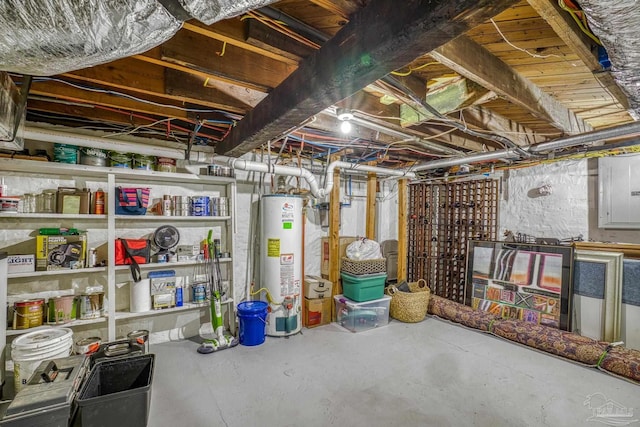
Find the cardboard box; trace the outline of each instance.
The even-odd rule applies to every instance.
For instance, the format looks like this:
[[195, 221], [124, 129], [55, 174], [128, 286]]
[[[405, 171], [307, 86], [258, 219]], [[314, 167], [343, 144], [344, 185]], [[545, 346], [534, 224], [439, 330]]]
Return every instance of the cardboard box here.
[[87, 237], [85, 233], [77, 235], [39, 235], [36, 239], [36, 271], [40, 271], [70, 269], [79, 269], [85, 267]]
[[152, 300], [152, 305], [153, 309], [159, 309], [175, 307], [175, 303], [176, 275], [175, 270], [162, 270], [148, 273], [148, 277], [150, 280], [150, 292]]
[[191, 261], [196, 260], [200, 252], [200, 248], [199, 245], [178, 245], [176, 248], [176, 252], [178, 261]]
[[35, 271], [35, 254], [27, 254], [25, 255], [10, 255], [7, 257], [8, 265], [8, 274], [17, 273], [26, 273]]
[[[329, 237], [322, 237], [321, 242], [321, 273], [323, 276], [329, 274]], [[337, 262], [340, 266], [340, 261], [342, 257], [346, 256], [346, 249], [349, 244], [357, 240], [357, 237], [345, 236], [339, 237], [339, 251], [338, 258], [333, 262]]]
[[308, 328], [311, 328], [328, 324], [331, 322], [332, 298], [311, 299], [305, 298], [305, 309], [303, 313], [303, 325]]
[[332, 291], [333, 285], [331, 281], [322, 278], [317, 276], [313, 276], [307, 275], [304, 281], [304, 297], [309, 299], [324, 298], [330, 298], [332, 295]]

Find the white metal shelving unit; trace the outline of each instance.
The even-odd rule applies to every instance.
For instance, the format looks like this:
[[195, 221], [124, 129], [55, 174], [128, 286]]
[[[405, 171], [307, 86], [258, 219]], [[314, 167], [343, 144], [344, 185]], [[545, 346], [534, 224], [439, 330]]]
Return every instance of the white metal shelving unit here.
[[[0, 225], [4, 219], [25, 222], [21, 229], [30, 229], [29, 224], [50, 220], [70, 222], [79, 221], [106, 225], [107, 246], [108, 250], [107, 266], [72, 270], [42, 271], [9, 274], [9, 282], [16, 279], [82, 275], [96, 275], [107, 278], [107, 297], [106, 317], [98, 319], [78, 320], [59, 326], [70, 327], [107, 323], [108, 339], [113, 341], [116, 337], [116, 322], [131, 319], [205, 309], [209, 306], [205, 304], [185, 303], [184, 307], [178, 307], [139, 313], [116, 310], [116, 282], [118, 273], [129, 269], [129, 266], [115, 266], [115, 240], [121, 227], [154, 227], [163, 222], [173, 223], [179, 231], [181, 227], [202, 228], [204, 238], [208, 229], [215, 226], [222, 227], [223, 244], [228, 252], [234, 255], [235, 211], [236, 187], [234, 178], [199, 175], [187, 173], [173, 173], [82, 165], [73, 165], [26, 160], [0, 158], [0, 171], [21, 175], [29, 176], [34, 179], [55, 177], [74, 180], [91, 179], [105, 183], [109, 204], [106, 215], [78, 214], [44, 214], [0, 213]], [[115, 215], [114, 202], [116, 198], [116, 187], [121, 184], [127, 186], [150, 187], [153, 193], [154, 185], [165, 187], [177, 187], [181, 186], [208, 189], [221, 189], [220, 194], [228, 197], [231, 209], [228, 216], [173, 216], [151, 215], [137, 216]], [[230, 328], [235, 332], [235, 308], [233, 302], [233, 291], [234, 283], [232, 258], [221, 258], [220, 262], [226, 265], [226, 278], [229, 282], [230, 297], [223, 302], [228, 308]], [[196, 261], [182, 261], [178, 262], [144, 264], [140, 266], [142, 270], [170, 269], [188, 268], [196, 265]], [[12, 336], [31, 331], [35, 329], [8, 330], [7, 335]]]

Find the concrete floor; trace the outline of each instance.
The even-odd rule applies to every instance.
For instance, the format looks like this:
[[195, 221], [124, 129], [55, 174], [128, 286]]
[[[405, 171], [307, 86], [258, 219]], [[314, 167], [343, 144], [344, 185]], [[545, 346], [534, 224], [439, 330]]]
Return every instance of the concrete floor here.
[[241, 346], [209, 355], [196, 354], [197, 343], [188, 341], [166, 343], [150, 346], [156, 357], [149, 427], [190, 426], [374, 426], [563, 426], [607, 425], [604, 418], [593, 418], [594, 408], [606, 403], [602, 395], [593, 396], [591, 408], [583, 403], [593, 393], [602, 393], [607, 399], [637, 413], [627, 425], [640, 425], [640, 387], [590, 368], [586, 368], [515, 344], [433, 318], [417, 324], [405, 324], [393, 321], [387, 326], [355, 334], [347, 332], [335, 325], [303, 330], [303, 334], [286, 339], [268, 337], [263, 345], [252, 347]]

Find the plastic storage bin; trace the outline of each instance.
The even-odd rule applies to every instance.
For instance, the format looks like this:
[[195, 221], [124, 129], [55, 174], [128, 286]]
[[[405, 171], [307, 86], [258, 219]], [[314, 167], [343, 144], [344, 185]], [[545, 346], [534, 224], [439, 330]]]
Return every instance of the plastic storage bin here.
[[76, 393], [86, 378], [89, 371], [89, 361], [87, 356], [82, 355], [44, 361], [40, 363], [27, 383], [17, 394], [6, 410], [6, 414], [0, 422], [1, 427], [67, 427], [71, 418]]
[[154, 359], [153, 353], [139, 356], [127, 357], [99, 362], [92, 368], [87, 380], [81, 389], [77, 399], [78, 410], [72, 425], [76, 427], [111, 427], [116, 426], [143, 427], [147, 425], [151, 399], [151, 387], [153, 375]]
[[336, 307], [336, 316], [338, 324], [352, 332], [360, 332], [382, 326], [387, 325], [389, 321], [389, 310], [391, 297], [385, 295], [381, 298], [376, 300], [364, 302], [356, 302], [349, 299], [342, 295], [334, 296]]
[[354, 275], [343, 272], [341, 272], [343, 291], [344, 296], [356, 302], [363, 302], [375, 300], [383, 298], [384, 294], [384, 287], [386, 280], [386, 273], [359, 275]]

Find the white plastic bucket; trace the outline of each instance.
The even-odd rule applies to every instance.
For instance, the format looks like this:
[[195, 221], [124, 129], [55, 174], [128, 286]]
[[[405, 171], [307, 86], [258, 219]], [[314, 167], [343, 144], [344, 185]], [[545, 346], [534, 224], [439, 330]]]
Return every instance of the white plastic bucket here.
[[73, 333], [71, 329], [67, 328], [45, 328], [22, 335], [17, 338], [12, 342], [11, 349], [11, 354], [14, 365], [14, 385], [16, 393], [26, 384], [30, 377], [42, 361], [69, 356], [73, 345]]

